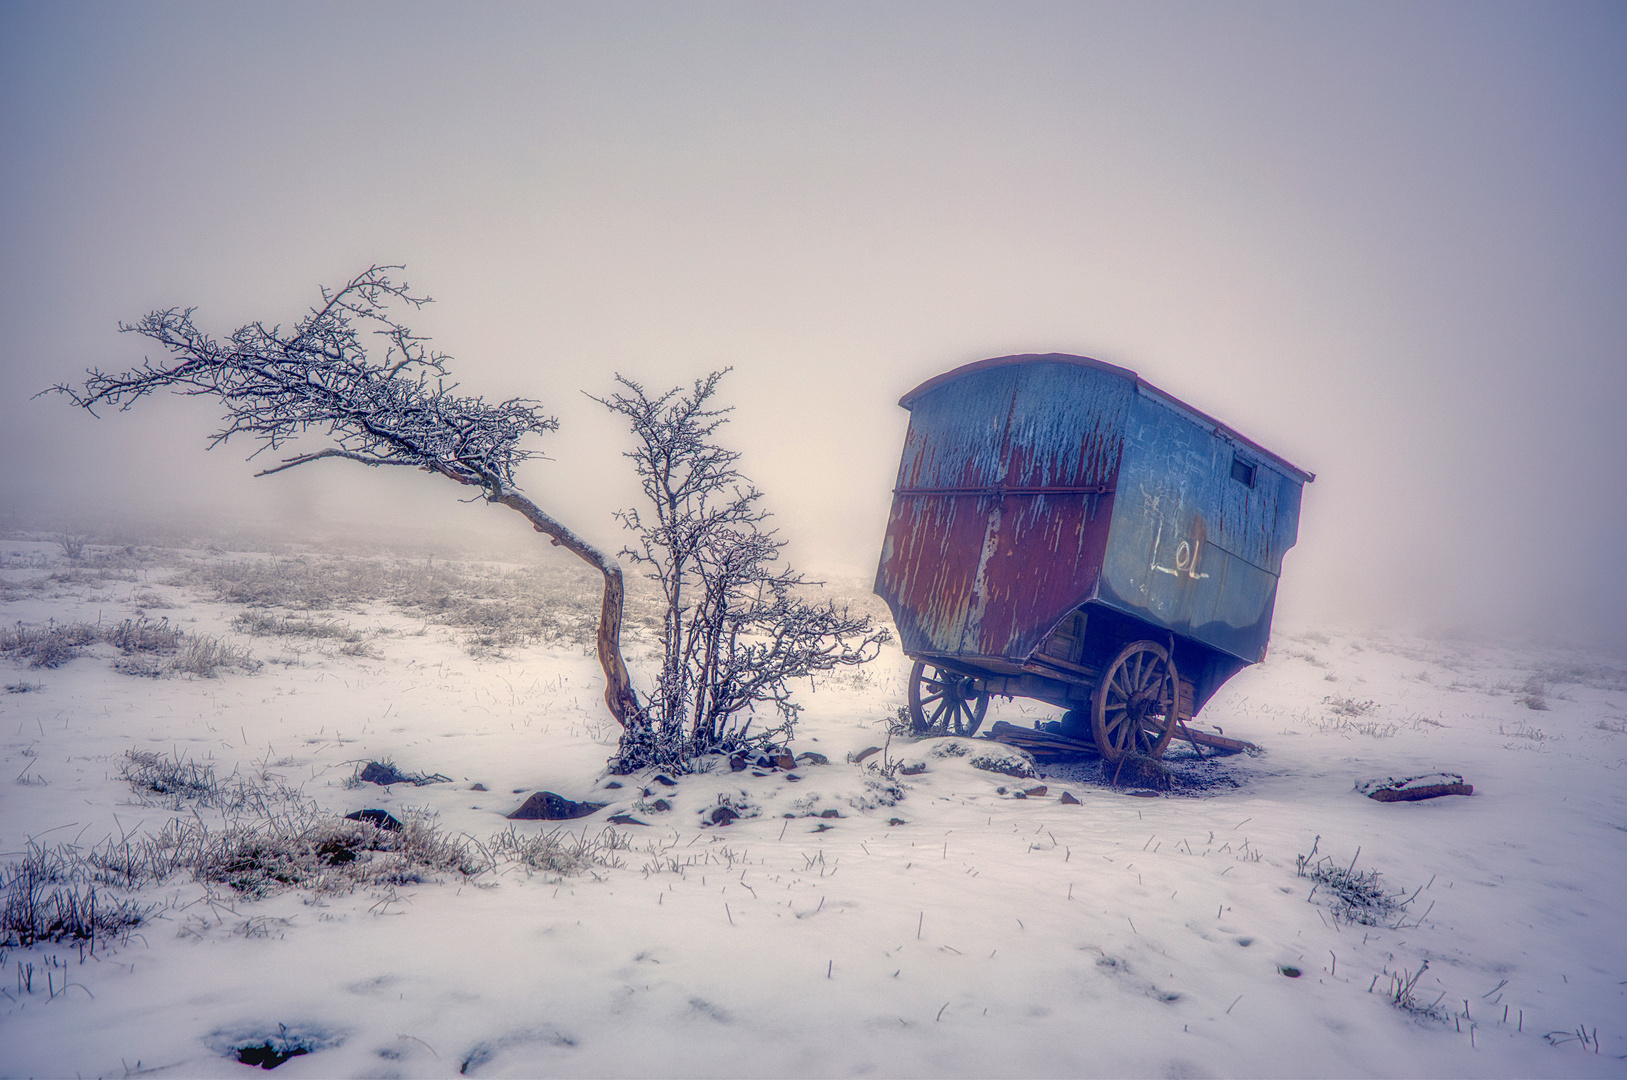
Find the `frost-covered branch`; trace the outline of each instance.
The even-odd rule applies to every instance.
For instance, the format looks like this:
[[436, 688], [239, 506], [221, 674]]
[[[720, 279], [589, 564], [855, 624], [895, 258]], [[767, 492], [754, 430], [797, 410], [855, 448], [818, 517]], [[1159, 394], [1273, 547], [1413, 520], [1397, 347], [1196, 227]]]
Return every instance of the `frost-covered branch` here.
[[[637, 440], [626, 456], [633, 461], [647, 506], [618, 515], [635, 539], [622, 553], [659, 585], [665, 598], [661, 669], [641, 722], [623, 732], [622, 767], [656, 764], [682, 768], [693, 756], [784, 740], [800, 708], [791, 699], [791, 682], [874, 659], [888, 632], [830, 603], [816, 604], [804, 596], [813, 583], [789, 568], [776, 566], [783, 544], [765, 524], [770, 514], [761, 506], [762, 494], [735, 468], [740, 456], [713, 441], [729, 410], [710, 406], [723, 372], [713, 372], [686, 391], [679, 387], [651, 397], [640, 384], [618, 375], [621, 391], [598, 401], [627, 420]], [[778, 723], [748, 735], [759, 707], [769, 709]]]
[[325, 458], [341, 458], [366, 464], [418, 467], [479, 489], [484, 500], [518, 511], [540, 532], [598, 569], [606, 581], [598, 644], [608, 707], [622, 725], [636, 723], [642, 709], [632, 689], [619, 644], [624, 596], [621, 567], [522, 495], [514, 482], [515, 467], [539, 454], [520, 445], [524, 438], [556, 431], [558, 422], [533, 401], [518, 398], [495, 403], [453, 392], [446, 354], [435, 352], [392, 313], [392, 306], [417, 309], [430, 301], [390, 277], [401, 266], [373, 265], [338, 289], [321, 289], [321, 302], [289, 330], [254, 321], [219, 341], [197, 328], [191, 308], [158, 310], [121, 329], [159, 343], [167, 355], [116, 374], [91, 368], [80, 386], [61, 384], [51, 388], [94, 415], [102, 406], [124, 410], [156, 390], [216, 398], [226, 407], [222, 427], [209, 438], [211, 449], [239, 435], [259, 443], [250, 458], [313, 430], [326, 433], [335, 446], [290, 457], [256, 475], [265, 476]]
[[[121, 329], [161, 344], [168, 355], [115, 375], [92, 368], [81, 387], [63, 384], [52, 388], [94, 414], [99, 406], [125, 409], [157, 390], [216, 397], [227, 407], [223, 426], [210, 437], [211, 448], [243, 435], [261, 444], [251, 457], [314, 429], [324, 431], [347, 457], [371, 464], [413, 465], [438, 472], [462, 483], [487, 488], [513, 485], [515, 466], [537, 454], [519, 445], [524, 436], [554, 431], [558, 421], [524, 398], [490, 403], [477, 396], [459, 396], [446, 381], [448, 356], [434, 351], [389, 311], [392, 302], [415, 309], [430, 301], [389, 277], [401, 267], [374, 265], [337, 290], [322, 289], [323, 301], [289, 331], [257, 322], [242, 326], [222, 342], [196, 328], [192, 308], [157, 310]], [[369, 336], [383, 339], [382, 356], [369, 356]], [[280, 469], [317, 459], [322, 454], [288, 459]]]

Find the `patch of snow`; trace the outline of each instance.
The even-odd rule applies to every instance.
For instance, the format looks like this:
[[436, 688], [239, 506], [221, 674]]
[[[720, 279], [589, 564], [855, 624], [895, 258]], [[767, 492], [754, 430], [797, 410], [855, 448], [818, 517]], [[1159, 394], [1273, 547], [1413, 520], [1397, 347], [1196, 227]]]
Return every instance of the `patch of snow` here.
[[[1355, 633], [1280, 634], [1268, 661], [1232, 679], [1201, 719], [1266, 751], [1214, 759], [1172, 747], [1171, 768], [1201, 781], [1149, 799], [1110, 789], [1093, 763], [1040, 767], [1033, 782], [975, 767], [979, 757], [1022, 758], [982, 739], [886, 740], [909, 664], [894, 648], [868, 672], [807, 691], [795, 750], [825, 755], [792, 771], [713, 767], [666, 784], [603, 772], [616, 732], [604, 715], [597, 666], [577, 648], [512, 646], [506, 658], [471, 658], [453, 633], [383, 607], [345, 615], [369, 634], [372, 656], [233, 633], [238, 608], [151, 581], [24, 587], [52, 557], [43, 544], [25, 552], [1, 567], [8, 623], [126, 618], [162, 590], [174, 622], [253, 648], [267, 665], [214, 678], [132, 679], [96, 653], [43, 672], [0, 658], [1, 682], [30, 690], [0, 695], [0, 828], [7, 860], [40, 845], [154, 834], [193, 808], [143, 799], [119, 773], [129, 751], [209, 764], [217, 776], [273, 777], [337, 816], [365, 809], [432, 817], [450, 834], [601, 837], [612, 814], [631, 815], [615, 864], [564, 877], [507, 863], [484, 875], [333, 894], [293, 888], [253, 901], [178, 875], [135, 896], [157, 909], [127, 942], [5, 948], [0, 973], [0, 1071], [8, 1075], [224, 1075], [232, 1047], [292, 1033], [310, 1049], [279, 1064], [278, 1077], [326, 1076], [1622, 1075], [1627, 1047], [1627, 937], [1618, 933], [1627, 886], [1627, 725], [1622, 673], [1592, 658], [1504, 646]], [[1314, 849], [1405, 901], [1375, 926], [1339, 918], [1297, 866]], [[1473, 783], [1474, 796], [1383, 804], [1361, 796], [1358, 780], [1445, 772]], [[607, 806], [578, 822], [508, 822], [505, 816], [541, 789]], [[451, 782], [358, 789], [346, 783], [369, 760]], [[1052, 718], [1054, 711], [1022, 701], [990, 709], [1016, 724]], [[1521, 703], [1540, 675], [1547, 711]], [[708, 823], [722, 804], [741, 814], [727, 826]], [[854, 765], [847, 756], [885, 742], [884, 751]]]

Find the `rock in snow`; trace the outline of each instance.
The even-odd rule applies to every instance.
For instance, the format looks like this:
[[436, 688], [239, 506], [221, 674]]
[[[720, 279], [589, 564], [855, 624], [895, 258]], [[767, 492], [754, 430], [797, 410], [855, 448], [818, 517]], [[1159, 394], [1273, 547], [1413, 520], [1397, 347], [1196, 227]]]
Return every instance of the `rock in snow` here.
[[569, 820], [587, 816], [604, 807], [605, 803], [575, 802], [552, 792], [544, 791], [534, 793], [515, 811], [507, 816], [512, 820]]

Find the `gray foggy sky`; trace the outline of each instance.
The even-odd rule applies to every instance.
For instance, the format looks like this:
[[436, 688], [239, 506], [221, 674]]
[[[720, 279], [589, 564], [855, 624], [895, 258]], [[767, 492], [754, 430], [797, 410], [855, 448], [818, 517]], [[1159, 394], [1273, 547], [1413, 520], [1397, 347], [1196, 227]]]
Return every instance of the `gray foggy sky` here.
[[317, 294], [375, 261], [408, 263], [409, 281], [438, 300], [413, 323], [451, 354], [466, 392], [539, 398], [563, 424], [523, 479], [528, 491], [600, 544], [620, 544], [610, 510], [631, 500], [619, 430], [581, 392], [606, 393], [616, 370], [660, 386], [731, 364], [732, 438], [806, 565], [873, 569], [907, 416], [894, 402], [923, 379], [975, 358], [1029, 350], [1078, 352], [1125, 366], [1317, 474], [1285, 572], [1280, 609], [1293, 616], [1580, 633], [1627, 649], [1627, 433], [1627, 8], [1619, 4], [555, 4], [551, 5], [0, 3], [0, 512], [28, 519], [115, 516], [260, 518], [300, 528], [382, 518], [488, 531], [524, 531], [513, 514], [459, 503], [453, 484], [332, 462], [252, 481], [247, 444], [202, 452], [218, 413], [204, 400], [159, 399], [98, 422], [34, 391], [95, 364], [118, 368], [143, 355], [114, 325], [158, 307], [196, 305], [200, 325], [222, 334], [251, 319], [294, 321]]

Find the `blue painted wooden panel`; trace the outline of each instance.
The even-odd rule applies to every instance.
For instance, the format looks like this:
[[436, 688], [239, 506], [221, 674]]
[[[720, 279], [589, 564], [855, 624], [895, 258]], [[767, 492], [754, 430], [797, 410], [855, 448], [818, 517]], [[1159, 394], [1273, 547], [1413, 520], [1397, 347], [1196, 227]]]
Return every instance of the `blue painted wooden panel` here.
[[[1263, 657], [1282, 557], [1296, 538], [1300, 483], [1267, 460], [1163, 396], [1145, 389], [1138, 393], [1129, 415], [1112, 527], [1099, 597], [1113, 607], [1254, 663]], [[1233, 462], [1239, 458], [1254, 471], [1252, 486], [1233, 477]]]

